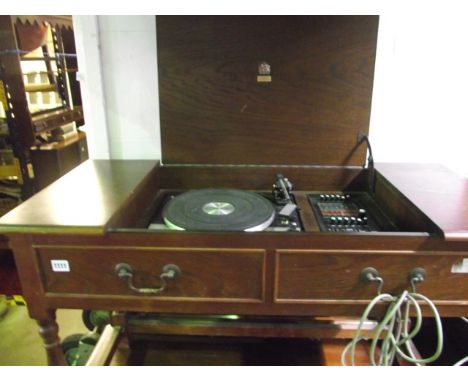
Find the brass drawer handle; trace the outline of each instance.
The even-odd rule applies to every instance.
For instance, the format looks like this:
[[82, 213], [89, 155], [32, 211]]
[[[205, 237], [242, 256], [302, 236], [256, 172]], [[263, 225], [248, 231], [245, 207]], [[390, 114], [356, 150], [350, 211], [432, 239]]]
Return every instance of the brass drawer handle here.
[[182, 272], [178, 266], [173, 264], [168, 264], [164, 266], [161, 274], [160, 275], [161, 283], [161, 287], [151, 288], [138, 288], [134, 286], [133, 281], [133, 270], [130, 265], [124, 263], [120, 263], [116, 265], [115, 270], [116, 275], [120, 278], [127, 281], [128, 287], [133, 291], [142, 294], [159, 294], [166, 289], [168, 280], [174, 280], [181, 276]]

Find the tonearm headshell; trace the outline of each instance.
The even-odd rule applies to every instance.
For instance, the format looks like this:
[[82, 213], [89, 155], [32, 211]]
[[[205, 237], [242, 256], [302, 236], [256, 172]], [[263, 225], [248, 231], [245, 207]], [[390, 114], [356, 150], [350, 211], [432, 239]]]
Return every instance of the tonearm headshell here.
[[288, 217], [297, 209], [297, 206], [292, 199], [290, 195], [290, 190], [291, 192], [293, 186], [291, 182], [281, 174], [277, 174], [275, 183], [273, 184], [273, 188], [272, 193], [276, 203], [279, 205], [284, 205], [284, 207], [279, 211], [279, 215], [283, 216]]

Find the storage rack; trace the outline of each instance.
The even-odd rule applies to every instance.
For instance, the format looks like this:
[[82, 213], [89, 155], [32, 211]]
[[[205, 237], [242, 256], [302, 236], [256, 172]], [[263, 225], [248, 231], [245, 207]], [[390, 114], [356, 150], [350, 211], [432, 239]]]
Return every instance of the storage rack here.
[[[0, 116], [0, 168], [0, 193], [5, 197], [0, 197], [0, 215], [7, 212], [10, 207], [30, 197], [36, 192], [87, 158], [86, 135], [78, 129], [84, 122], [79, 84], [76, 79], [77, 63], [72, 21], [71, 16], [0, 16], [0, 101], [1, 105]], [[42, 62], [41, 67], [46, 68], [37, 73], [40, 79], [40, 83], [28, 83], [24, 67], [26, 62]], [[32, 55], [24, 42], [30, 39], [39, 38], [35, 34], [42, 29], [47, 31], [49, 38], [47, 43], [38, 43], [39, 55]], [[79, 134], [73, 139], [57, 142], [55, 147], [53, 141], [60, 135], [62, 126], [75, 122]], [[42, 108], [31, 108], [31, 97], [55, 101]], [[67, 150], [66, 164], [60, 163], [61, 158], [60, 150]], [[46, 94], [39, 98], [37, 94]]]

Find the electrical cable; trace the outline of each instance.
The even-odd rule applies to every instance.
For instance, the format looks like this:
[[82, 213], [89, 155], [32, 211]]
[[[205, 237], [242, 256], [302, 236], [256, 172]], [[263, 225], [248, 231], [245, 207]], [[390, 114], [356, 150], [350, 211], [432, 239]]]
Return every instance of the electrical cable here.
[[453, 365], [454, 366], [461, 366], [467, 362], [468, 362], [468, 356], [465, 357]]
[[[369, 353], [369, 357], [372, 365], [377, 366], [387, 366], [392, 365], [396, 355], [410, 363], [418, 365], [434, 362], [440, 355], [443, 347], [443, 332], [440, 316], [434, 304], [425, 296], [414, 291], [414, 285], [412, 282], [413, 288], [413, 292], [405, 291], [396, 296], [384, 293], [380, 293], [369, 303], [361, 317], [355, 334], [353, 338], [344, 349], [341, 356], [341, 364], [346, 366], [348, 357], [351, 365], [355, 365], [355, 356], [356, 346], [360, 341], [371, 339], [371, 343]], [[422, 313], [420, 303], [425, 303], [429, 308], [435, 318], [436, 328], [436, 348], [434, 352], [431, 356], [424, 358], [418, 358], [414, 353], [412, 346], [412, 340], [418, 333], [422, 325]], [[378, 303], [390, 303], [384, 315], [372, 333], [372, 338], [369, 336], [361, 335], [361, 328], [374, 308]], [[414, 309], [415, 317], [414, 328], [409, 332], [411, 307]], [[380, 340], [380, 349], [377, 347]], [[376, 358], [379, 350], [378, 361]]]

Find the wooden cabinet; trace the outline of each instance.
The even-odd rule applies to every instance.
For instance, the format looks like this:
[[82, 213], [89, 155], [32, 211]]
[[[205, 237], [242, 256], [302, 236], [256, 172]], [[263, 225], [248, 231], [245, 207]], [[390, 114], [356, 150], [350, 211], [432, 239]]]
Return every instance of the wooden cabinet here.
[[[235, 335], [324, 336], [335, 336], [343, 331], [339, 326], [325, 327], [320, 323], [284, 324], [285, 320], [310, 317], [358, 317], [377, 292], [377, 284], [360, 280], [359, 274], [366, 267], [375, 267], [384, 279], [383, 291], [396, 294], [411, 288], [408, 278], [409, 272], [417, 266], [426, 269], [426, 279], [415, 287], [434, 301], [443, 317], [467, 315], [467, 273], [460, 272], [458, 266], [468, 259], [468, 248], [460, 230], [453, 225], [449, 226], [450, 238], [444, 238], [444, 232], [332, 233], [317, 231], [313, 223], [302, 232], [216, 232], [151, 231], [147, 227], [150, 211], [154, 211], [159, 202], [158, 196], [161, 189], [173, 189], [175, 184], [192, 184], [194, 188], [203, 187], [204, 182], [228, 183], [233, 175], [227, 168], [214, 168], [199, 179], [194, 172], [185, 172], [172, 167], [166, 168], [150, 161], [87, 161], [0, 220], [0, 229], [7, 234], [14, 252], [30, 314], [42, 326], [46, 343], [56, 341], [54, 310], [58, 308], [96, 309], [160, 315], [235, 315], [262, 319], [261, 323], [225, 327], [221, 326], [192, 329], [197, 332]], [[155, 288], [161, 285], [160, 275], [165, 265], [174, 264], [180, 268], [182, 276], [167, 282], [167, 289], [157, 294], [140, 293], [130, 288], [127, 282], [116, 275], [116, 266], [123, 262], [132, 268], [134, 288]], [[421, 211], [415, 207], [429, 196], [419, 192], [412, 196], [414, 225], [418, 219], [424, 227], [428, 214], [443, 228], [445, 222], [430, 205], [439, 203], [439, 194]], [[251, 190], [253, 181], [266, 184], [270, 178], [270, 170], [261, 167], [245, 169], [242, 187]], [[334, 169], [312, 170], [323, 173], [303, 178], [300, 193], [312, 188], [316, 182], [335, 182]], [[393, 171], [386, 173], [386, 187], [393, 183], [392, 172], [402, 181], [405, 165], [392, 165]], [[47, 347], [52, 364], [63, 362], [59, 347]], [[80, 201], [77, 206], [65, 199], [52, 203], [64, 190], [68, 190], [71, 200]], [[52, 261], [67, 261], [68, 272], [52, 268]], [[315, 218], [305, 203], [300, 212], [312, 222]], [[352, 170], [344, 170], [340, 180], [346, 182], [353, 177]], [[394, 190], [393, 197], [407, 201], [400, 191]], [[136, 321], [132, 319], [132, 331], [139, 332]], [[405, 183], [421, 184], [414, 176]], [[384, 182], [383, 171], [377, 175], [377, 182]], [[427, 306], [422, 306], [423, 314], [431, 314]], [[466, 216], [457, 215], [458, 221], [466, 221]], [[75, 185], [86, 182], [86, 190]], [[181, 327], [165, 329], [177, 331]]]
[[[457, 265], [468, 260], [468, 185], [440, 166], [391, 164], [365, 167], [366, 151], [362, 138], [368, 132], [378, 25], [378, 16], [175, 17], [164, 16], [157, 19], [159, 91], [163, 161], [87, 161], [0, 219], [0, 231], [8, 235], [19, 269], [30, 316], [38, 321], [51, 364], [64, 364], [54, 313], [57, 308], [102, 309], [126, 313], [121, 324], [131, 331], [148, 330], [154, 316], [187, 316], [196, 319], [204, 315], [246, 317], [249, 322], [211, 324], [196, 328], [166, 324], [169, 333], [256, 336], [336, 336], [344, 330], [338, 325], [324, 327], [318, 318], [344, 316], [359, 317], [377, 291], [377, 284], [358, 278], [365, 267], [377, 268], [384, 280], [383, 292], [400, 293], [409, 288], [408, 273], [417, 266], [426, 269], [426, 279], [415, 287], [436, 302], [442, 316], [468, 315], [468, 272], [457, 272]], [[170, 191], [178, 192], [206, 188], [232, 188], [268, 193], [279, 172], [293, 183], [303, 230], [250, 232], [236, 231], [185, 231], [148, 228], [157, 211], [161, 211]], [[310, 193], [366, 192], [400, 228], [393, 231], [322, 232], [310, 201]], [[182, 276], [168, 282], [163, 294], [138, 293], [138, 289], [159, 287], [161, 270], [170, 263], [179, 266]], [[132, 284], [116, 275], [116, 266], [123, 263], [132, 268]], [[67, 261], [69, 272], [51, 268], [51, 261]], [[267, 66], [271, 69], [270, 82], [259, 80]], [[148, 316], [143, 326], [136, 330], [140, 316]], [[431, 314], [427, 306], [422, 306], [422, 314]], [[152, 333], [162, 325], [160, 318]]]

